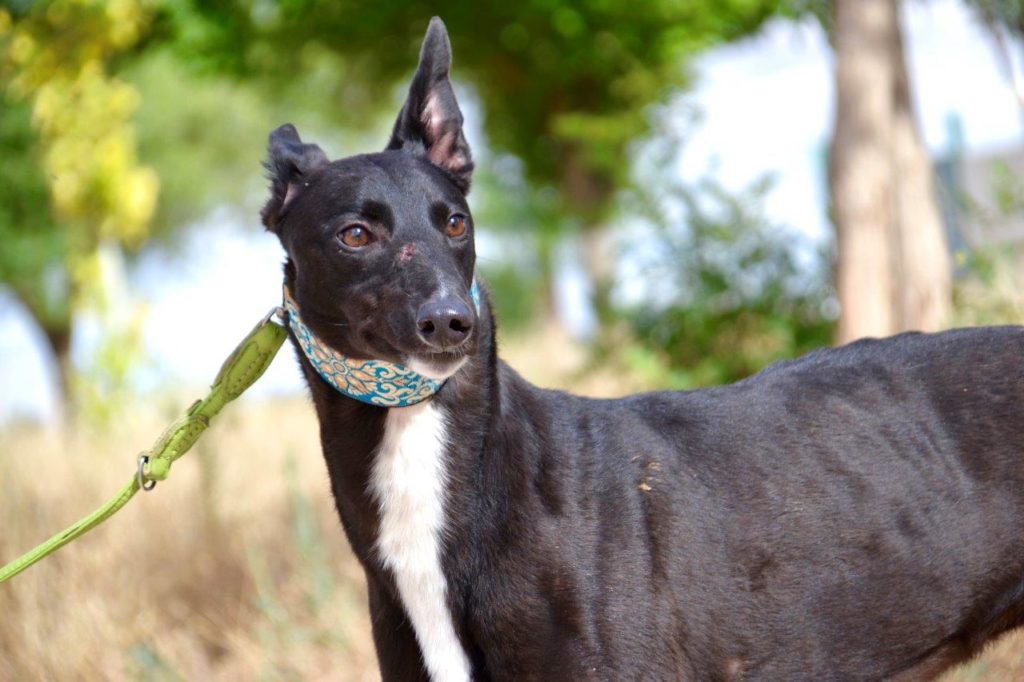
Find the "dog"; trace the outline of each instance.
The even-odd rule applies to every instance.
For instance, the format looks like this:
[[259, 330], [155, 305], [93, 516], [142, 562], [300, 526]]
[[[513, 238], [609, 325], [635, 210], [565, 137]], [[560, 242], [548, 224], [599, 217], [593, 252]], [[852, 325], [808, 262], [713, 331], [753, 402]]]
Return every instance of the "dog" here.
[[985, 328], [867, 340], [778, 363], [734, 385], [687, 392], [655, 392], [606, 401], [532, 387], [497, 357], [492, 303], [475, 274], [474, 223], [467, 199], [474, 164], [449, 76], [452, 52], [444, 25], [437, 17], [429, 25], [409, 91], [385, 150], [332, 161], [288, 124], [270, 134], [268, 167], [272, 189], [261, 219], [282, 243], [289, 333], [315, 405], [331, 488], [345, 533], [366, 574], [374, 641], [383, 680], [924, 680], [974, 655], [987, 641], [1024, 620], [1024, 329]]

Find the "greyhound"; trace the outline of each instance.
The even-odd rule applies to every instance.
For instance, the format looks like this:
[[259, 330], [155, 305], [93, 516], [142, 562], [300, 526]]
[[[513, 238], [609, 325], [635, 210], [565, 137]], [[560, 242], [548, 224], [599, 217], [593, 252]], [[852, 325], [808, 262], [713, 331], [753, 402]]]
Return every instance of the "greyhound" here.
[[532, 387], [497, 357], [492, 301], [475, 272], [474, 223], [467, 199], [474, 164], [449, 76], [452, 53], [444, 24], [435, 17], [428, 28], [415, 74], [385, 151], [335, 160], [285, 124], [269, 136], [270, 195], [261, 217], [285, 249], [285, 298], [290, 336], [319, 417], [322, 447], [341, 524], [366, 574], [374, 640], [384, 680], [922, 680], [974, 655], [986, 641], [1022, 623], [1024, 612], [1024, 333], [1020, 327], [985, 328], [867, 340], [778, 363], [734, 385], [687, 392], [655, 392], [606, 401]]

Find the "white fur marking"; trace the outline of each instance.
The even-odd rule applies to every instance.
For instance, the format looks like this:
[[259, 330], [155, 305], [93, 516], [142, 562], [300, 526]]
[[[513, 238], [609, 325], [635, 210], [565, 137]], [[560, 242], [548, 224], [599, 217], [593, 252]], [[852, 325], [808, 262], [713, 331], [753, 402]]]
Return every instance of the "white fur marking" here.
[[412, 624], [430, 676], [436, 682], [463, 682], [470, 679], [469, 661], [456, 635], [446, 600], [446, 582], [440, 564], [441, 539], [445, 523], [443, 503], [446, 478], [444, 459], [446, 428], [444, 413], [429, 400], [414, 406], [390, 409], [386, 418], [384, 435], [373, 468], [371, 486], [382, 512], [377, 548], [383, 563], [393, 571], [403, 604]]
[[406, 359], [405, 364], [408, 368], [421, 375], [429, 378], [441, 381], [446, 380], [455, 374], [468, 361], [468, 355], [450, 363], [431, 363], [409, 355]]

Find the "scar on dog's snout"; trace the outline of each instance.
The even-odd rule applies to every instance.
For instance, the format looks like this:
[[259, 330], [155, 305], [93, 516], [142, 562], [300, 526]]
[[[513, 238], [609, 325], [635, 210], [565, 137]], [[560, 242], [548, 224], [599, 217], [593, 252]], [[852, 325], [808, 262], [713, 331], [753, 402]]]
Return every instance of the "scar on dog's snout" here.
[[397, 261], [400, 263], [408, 262], [416, 252], [416, 248], [415, 244], [409, 243], [402, 247], [397, 257]]

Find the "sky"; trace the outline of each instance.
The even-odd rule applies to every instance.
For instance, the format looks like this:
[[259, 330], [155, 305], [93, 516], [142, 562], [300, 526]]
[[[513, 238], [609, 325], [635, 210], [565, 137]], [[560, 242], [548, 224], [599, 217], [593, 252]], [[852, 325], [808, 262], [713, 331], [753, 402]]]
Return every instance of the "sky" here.
[[[728, 189], [739, 190], [768, 172], [777, 178], [764, 209], [773, 221], [788, 224], [816, 240], [829, 237], [823, 164], [833, 118], [832, 54], [817, 24], [777, 21], [753, 38], [706, 53], [696, 64], [697, 86], [685, 99], [701, 111], [701, 123], [691, 131], [677, 171], [683, 178], [696, 179], [710, 170]], [[281, 250], [275, 238], [261, 229], [256, 215], [244, 220], [227, 209], [215, 212], [191, 233], [180, 255], [147, 254], [128, 272], [113, 272], [115, 277], [123, 278], [135, 299], [146, 303], [145, 341], [148, 355], [139, 381], [144, 388], [168, 383], [196, 388], [197, 398], [236, 343], [280, 298]], [[936, 156], [948, 148], [948, 122], [953, 115], [961, 120], [968, 152], [985, 153], [1021, 143], [1021, 117], [1011, 90], [998, 65], [991, 43], [975, 20], [956, 0], [935, 0], [927, 3], [904, 3], [906, 44], [915, 102], [925, 143]], [[50, 418], [56, 413], [56, 380], [45, 353], [42, 338], [16, 300], [0, 289], [0, 419], [15, 417]], [[297, 364], [287, 348], [249, 394], [255, 396], [303, 391]], [[562, 308], [578, 311], [582, 289], [578, 277], [561, 277]], [[79, 357], [95, 339], [97, 330], [89, 322], [77, 328]]]

